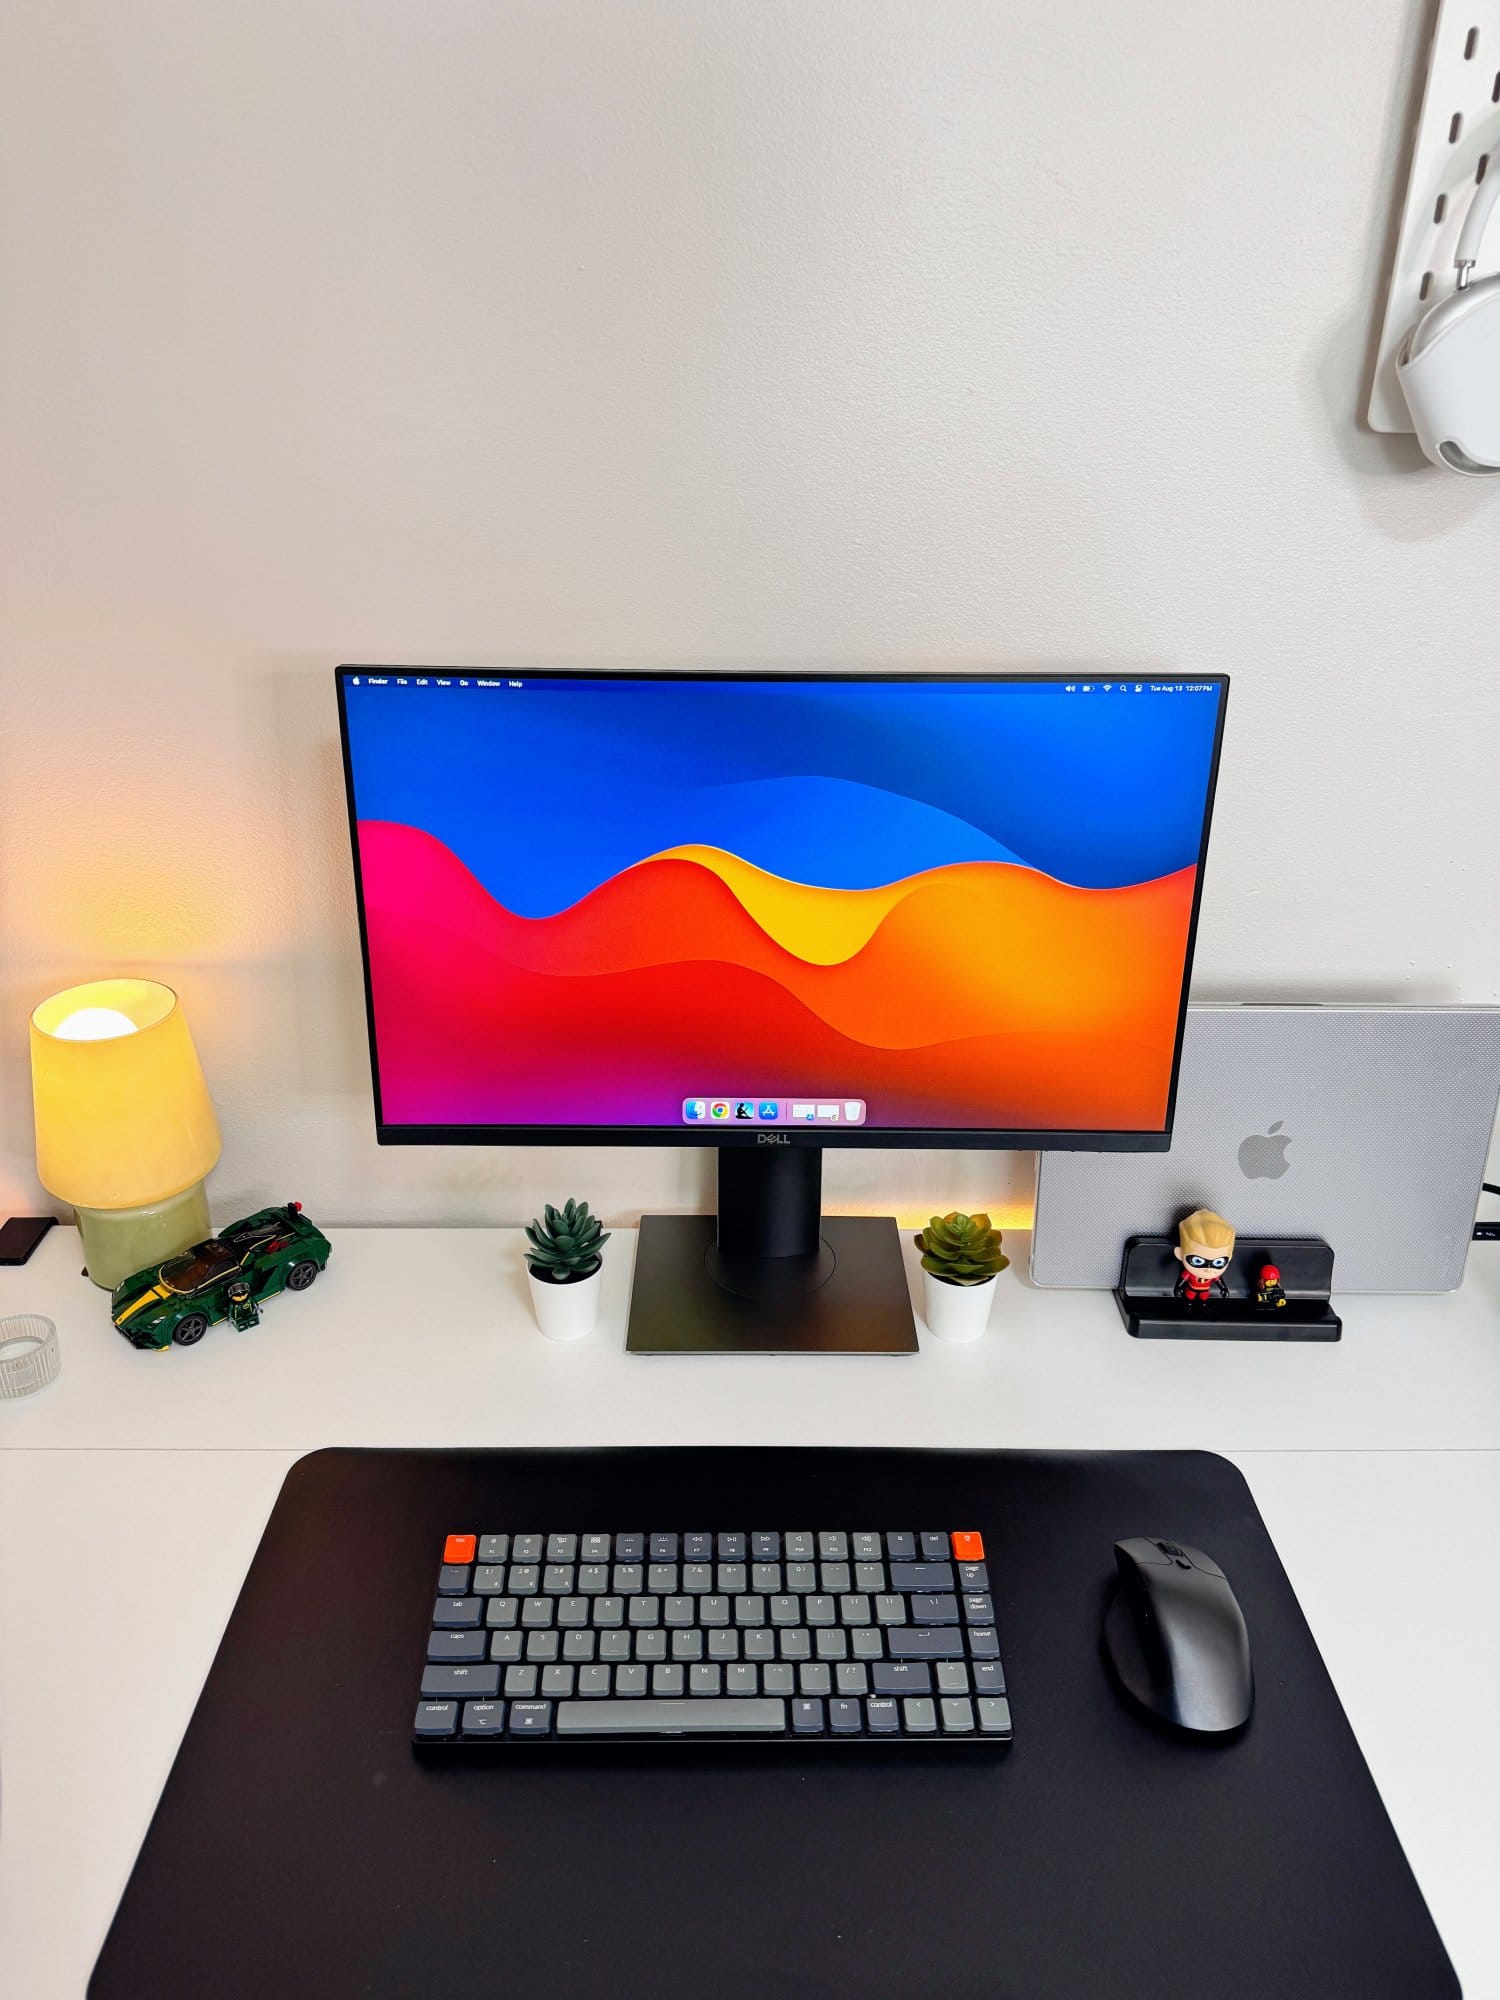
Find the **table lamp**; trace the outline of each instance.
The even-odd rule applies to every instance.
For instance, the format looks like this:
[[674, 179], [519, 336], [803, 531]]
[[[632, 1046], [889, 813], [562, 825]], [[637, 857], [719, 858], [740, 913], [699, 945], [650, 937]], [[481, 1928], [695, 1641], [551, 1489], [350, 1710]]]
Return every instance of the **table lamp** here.
[[42, 1002], [32, 1014], [30, 1033], [38, 1170], [43, 1186], [75, 1207], [90, 1279], [105, 1288], [182, 1251], [211, 1234], [203, 1179], [221, 1154], [220, 1132], [194, 1045], [176, 994], [164, 985], [142, 979], [110, 979], [73, 987]]

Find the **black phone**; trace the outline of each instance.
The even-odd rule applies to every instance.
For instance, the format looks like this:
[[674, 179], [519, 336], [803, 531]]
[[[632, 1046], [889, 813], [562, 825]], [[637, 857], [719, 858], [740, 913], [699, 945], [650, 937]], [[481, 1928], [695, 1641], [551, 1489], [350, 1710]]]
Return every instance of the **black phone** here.
[[0, 1223], [0, 1266], [25, 1265], [44, 1236], [54, 1225], [56, 1218], [49, 1216], [37, 1217], [15, 1217]]

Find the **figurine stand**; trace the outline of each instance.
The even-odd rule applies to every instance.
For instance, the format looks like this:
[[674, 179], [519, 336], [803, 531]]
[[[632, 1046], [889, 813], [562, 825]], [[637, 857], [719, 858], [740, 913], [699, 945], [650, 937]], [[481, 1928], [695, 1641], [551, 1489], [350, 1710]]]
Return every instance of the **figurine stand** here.
[[[1227, 1294], [1199, 1303], [1176, 1295], [1182, 1267], [1174, 1255], [1176, 1234], [1133, 1237], [1127, 1241], [1120, 1284], [1113, 1294], [1129, 1334], [1141, 1338], [1291, 1341], [1339, 1341], [1342, 1323], [1330, 1304], [1334, 1252], [1321, 1238], [1287, 1239], [1241, 1236], [1223, 1276]], [[1279, 1267], [1286, 1304], [1262, 1308], [1255, 1299], [1259, 1272], [1267, 1263]]]

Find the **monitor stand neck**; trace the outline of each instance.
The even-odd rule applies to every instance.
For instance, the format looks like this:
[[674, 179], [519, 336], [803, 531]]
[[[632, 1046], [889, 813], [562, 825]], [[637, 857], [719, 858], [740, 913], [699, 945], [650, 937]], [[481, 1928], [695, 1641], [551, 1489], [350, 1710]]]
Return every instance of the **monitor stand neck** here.
[[714, 1246], [707, 1267], [716, 1285], [742, 1298], [773, 1301], [817, 1290], [833, 1276], [834, 1256], [821, 1236], [821, 1148], [816, 1145], [718, 1149], [718, 1206]]
[[718, 1187], [717, 1244], [721, 1254], [779, 1258], [810, 1255], [817, 1250], [821, 1221], [822, 1147], [818, 1146], [771, 1146], [750, 1148], [720, 1148], [717, 1152]]

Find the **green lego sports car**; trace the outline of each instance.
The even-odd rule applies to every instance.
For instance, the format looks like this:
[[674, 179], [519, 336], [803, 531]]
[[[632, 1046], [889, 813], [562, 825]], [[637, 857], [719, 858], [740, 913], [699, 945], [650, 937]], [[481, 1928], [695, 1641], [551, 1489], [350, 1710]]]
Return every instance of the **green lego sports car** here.
[[302, 1213], [299, 1202], [256, 1212], [177, 1256], [133, 1275], [112, 1292], [112, 1318], [117, 1328], [135, 1347], [164, 1349], [171, 1343], [186, 1346], [196, 1343], [211, 1324], [226, 1319], [241, 1329], [256, 1324], [261, 1303], [283, 1290], [299, 1292], [310, 1286], [327, 1263], [332, 1245]]

